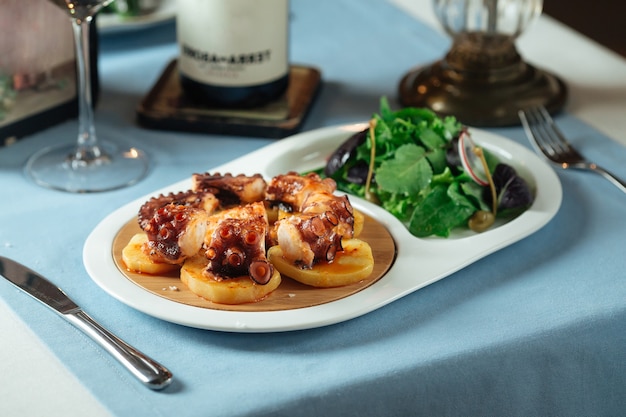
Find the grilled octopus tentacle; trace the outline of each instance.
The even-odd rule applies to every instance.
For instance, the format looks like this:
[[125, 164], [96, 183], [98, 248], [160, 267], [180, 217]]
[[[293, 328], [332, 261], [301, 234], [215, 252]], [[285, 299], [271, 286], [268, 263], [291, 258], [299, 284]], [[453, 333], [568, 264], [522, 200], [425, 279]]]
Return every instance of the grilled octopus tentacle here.
[[138, 222], [143, 231], [155, 214], [157, 210], [167, 205], [172, 204], [187, 206], [204, 210], [209, 214], [213, 212], [217, 209], [219, 202], [213, 194], [203, 191], [199, 192], [191, 190], [183, 192], [166, 194], [162, 194], [147, 201], [140, 207], [138, 215]]
[[232, 208], [210, 217], [208, 221], [209, 225], [205, 244], [207, 248], [206, 255], [209, 261], [207, 272], [225, 279], [246, 275], [250, 276], [256, 283], [263, 285], [268, 283], [273, 273], [273, 267], [266, 259], [265, 240], [267, 231], [269, 226], [267, 216], [263, 202], [256, 202], [245, 206]]
[[271, 235], [282, 248], [284, 257], [288, 260], [305, 268], [311, 268], [313, 264], [321, 260], [329, 262], [333, 261], [337, 252], [342, 250], [341, 239], [353, 237], [353, 231], [354, 219], [352, 206], [346, 196], [337, 196], [333, 194], [336, 189], [336, 183], [330, 178], [323, 179], [313, 172], [304, 176], [293, 172], [275, 177], [268, 185], [267, 198], [274, 204], [278, 203], [290, 205], [295, 210], [293, 214], [276, 222]]
[[216, 195], [221, 202], [223, 206], [230, 206], [238, 204], [246, 204], [263, 200], [265, 196], [266, 182], [263, 177], [259, 174], [248, 176], [241, 174], [234, 176], [229, 173], [222, 175], [219, 173], [204, 173], [202, 174], [193, 174], [192, 179], [192, 190], [197, 191], [211, 192]]
[[147, 221], [144, 230], [147, 234], [148, 240], [144, 245], [143, 249], [153, 261], [172, 264], [180, 264], [187, 258], [194, 255], [201, 249], [207, 225], [207, 215], [204, 210], [192, 207], [170, 203], [156, 210], [151, 219]]
[[305, 200], [311, 193], [323, 193], [332, 194], [336, 189], [336, 182], [330, 178], [321, 179], [316, 173], [310, 173], [304, 176], [292, 171], [285, 174], [277, 175], [267, 184], [266, 199], [273, 203], [280, 203], [289, 205], [295, 211], [301, 210]]

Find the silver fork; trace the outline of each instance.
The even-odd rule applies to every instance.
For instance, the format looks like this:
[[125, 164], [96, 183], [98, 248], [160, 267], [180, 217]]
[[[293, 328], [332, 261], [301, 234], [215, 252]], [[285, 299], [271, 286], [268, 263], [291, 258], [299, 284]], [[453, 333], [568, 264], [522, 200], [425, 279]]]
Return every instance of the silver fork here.
[[610, 172], [594, 163], [588, 161], [571, 145], [556, 125], [546, 109], [542, 106], [519, 110], [518, 114], [528, 138], [535, 150], [542, 154], [548, 159], [559, 166], [564, 169], [573, 169], [588, 170], [600, 174], [625, 193], [626, 193], [626, 182], [620, 179]]

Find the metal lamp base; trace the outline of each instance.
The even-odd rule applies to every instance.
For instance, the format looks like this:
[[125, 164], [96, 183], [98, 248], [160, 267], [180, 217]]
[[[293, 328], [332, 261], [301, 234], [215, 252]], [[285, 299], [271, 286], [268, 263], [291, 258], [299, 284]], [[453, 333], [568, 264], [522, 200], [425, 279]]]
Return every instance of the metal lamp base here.
[[511, 37], [496, 35], [486, 35], [482, 33], [467, 33], [457, 37], [447, 55], [442, 59], [428, 66], [414, 69], [407, 73], [402, 79], [399, 85], [399, 98], [402, 106], [426, 107], [431, 109], [440, 116], [453, 116], [466, 125], [490, 127], [519, 125], [518, 110], [525, 107], [543, 105], [552, 113], [560, 111], [564, 105], [567, 97], [567, 89], [563, 81], [556, 76], [526, 63], [518, 53]]

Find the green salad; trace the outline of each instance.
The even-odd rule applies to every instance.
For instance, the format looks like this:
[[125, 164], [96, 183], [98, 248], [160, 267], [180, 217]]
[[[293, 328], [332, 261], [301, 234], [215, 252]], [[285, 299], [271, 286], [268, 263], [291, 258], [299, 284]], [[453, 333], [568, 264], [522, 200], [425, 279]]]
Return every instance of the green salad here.
[[318, 171], [320, 175], [333, 178], [337, 183], [338, 189], [367, 199], [378, 204], [405, 223], [411, 234], [420, 237], [433, 235], [447, 237], [455, 227], [468, 227], [477, 232], [485, 230], [492, 225], [496, 217], [514, 217], [529, 207], [533, 200], [533, 195], [526, 181], [516, 173], [512, 167], [503, 163], [483, 149], [474, 145], [467, 129], [453, 117], [440, 118], [427, 108], [404, 108], [393, 112], [386, 98], [381, 98], [379, 113], [372, 115], [369, 128], [352, 136], [331, 155], [326, 166]]

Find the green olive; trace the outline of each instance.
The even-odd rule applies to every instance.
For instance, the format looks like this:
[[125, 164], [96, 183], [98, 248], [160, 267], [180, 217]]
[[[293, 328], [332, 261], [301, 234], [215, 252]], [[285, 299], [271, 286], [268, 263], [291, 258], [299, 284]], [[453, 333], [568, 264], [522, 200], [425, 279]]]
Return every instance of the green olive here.
[[479, 233], [484, 231], [491, 227], [495, 221], [495, 217], [493, 213], [489, 211], [477, 210], [471, 217], [468, 222], [468, 226], [471, 230]]

